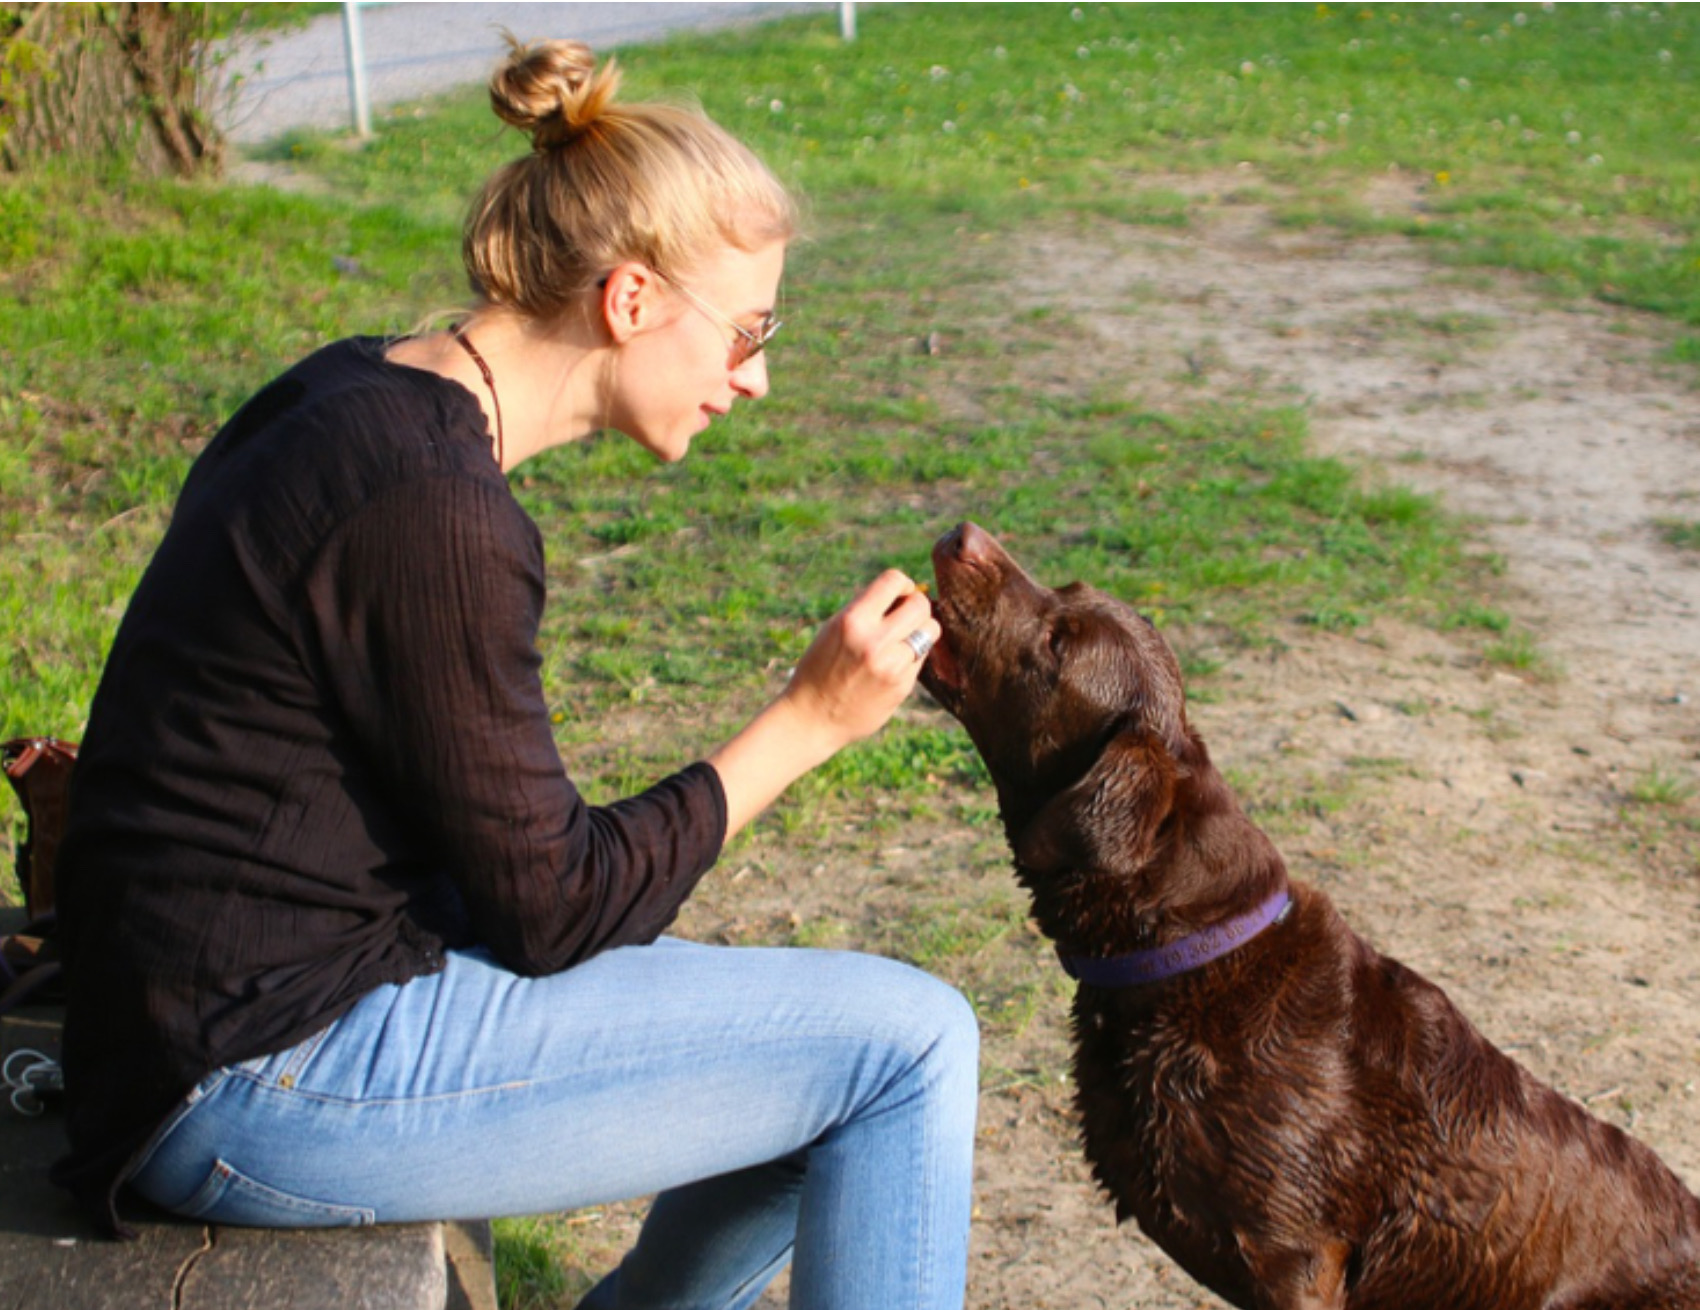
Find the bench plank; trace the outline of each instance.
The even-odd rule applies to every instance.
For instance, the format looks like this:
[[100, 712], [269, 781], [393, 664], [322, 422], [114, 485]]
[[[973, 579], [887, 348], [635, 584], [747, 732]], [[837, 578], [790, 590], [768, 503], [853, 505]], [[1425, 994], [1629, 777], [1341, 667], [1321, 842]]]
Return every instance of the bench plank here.
[[[0, 1095], [0, 1310], [160, 1310], [495, 1310], [496, 1300], [489, 1225], [428, 1223], [319, 1230], [263, 1230], [198, 1224], [155, 1212], [140, 1220], [136, 1241], [116, 1242], [99, 1237], [65, 1192], [48, 1182], [48, 1168], [64, 1151], [63, 1116], [52, 1110], [35, 1119], [18, 1114]], [[0, 1017], [0, 1057], [23, 1046], [57, 1056], [60, 1014], [42, 1007]]]
[[207, 1228], [206, 1250], [184, 1270], [177, 1304], [183, 1310], [329, 1310], [441, 1310], [446, 1306], [448, 1282], [441, 1224], [430, 1223], [346, 1229], [260, 1230], [219, 1227]]

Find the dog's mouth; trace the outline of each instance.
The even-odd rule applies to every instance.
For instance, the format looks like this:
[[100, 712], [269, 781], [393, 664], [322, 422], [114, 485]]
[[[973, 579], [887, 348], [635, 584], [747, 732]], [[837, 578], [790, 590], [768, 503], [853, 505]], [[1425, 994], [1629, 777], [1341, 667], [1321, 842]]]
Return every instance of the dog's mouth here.
[[948, 710], [954, 711], [961, 701], [964, 683], [962, 667], [953, 640], [952, 622], [947, 607], [934, 600], [932, 604], [934, 618], [941, 626], [941, 637], [928, 654], [920, 675], [921, 684]]
[[973, 566], [964, 560], [964, 537], [980, 530], [964, 523], [943, 536], [935, 545], [932, 553], [936, 590], [932, 603], [933, 616], [941, 628], [941, 637], [928, 656], [921, 674], [921, 683], [947, 711], [957, 715], [963, 702], [966, 683], [965, 658], [970, 644], [967, 638], [967, 624], [958, 593], [963, 585], [965, 571], [971, 571]]

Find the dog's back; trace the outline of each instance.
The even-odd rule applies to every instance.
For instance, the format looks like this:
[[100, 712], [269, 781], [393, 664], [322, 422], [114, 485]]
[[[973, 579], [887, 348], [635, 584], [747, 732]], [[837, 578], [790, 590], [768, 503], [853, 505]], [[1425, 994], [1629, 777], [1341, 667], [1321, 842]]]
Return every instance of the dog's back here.
[[1700, 1203], [1647, 1148], [1546, 1086], [1484, 1039], [1437, 987], [1362, 942], [1319, 891], [1297, 884], [1290, 918], [1225, 962], [1157, 989], [1080, 988], [1075, 1004], [1077, 1093], [1087, 1155], [1123, 1219], [1132, 1218], [1192, 1275], [1236, 1304], [1513, 1310], [1541, 1307], [1696, 1310], [1700, 1297]]

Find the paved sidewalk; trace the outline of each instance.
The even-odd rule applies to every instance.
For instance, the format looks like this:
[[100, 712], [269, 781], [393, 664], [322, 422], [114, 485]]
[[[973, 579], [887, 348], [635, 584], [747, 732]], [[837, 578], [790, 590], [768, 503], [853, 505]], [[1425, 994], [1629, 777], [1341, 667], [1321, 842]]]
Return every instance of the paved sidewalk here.
[[[381, 106], [487, 80], [503, 52], [502, 28], [522, 39], [569, 37], [586, 41], [600, 53], [621, 45], [653, 40], [675, 32], [713, 30], [808, 11], [838, 11], [838, 4], [797, 0], [724, 0], [718, 3], [391, 3], [363, 5], [360, 11], [369, 101], [377, 128]], [[241, 77], [221, 125], [232, 142], [251, 145], [295, 128], [346, 129], [353, 125], [341, 14], [325, 14], [298, 30], [230, 44], [223, 71]]]

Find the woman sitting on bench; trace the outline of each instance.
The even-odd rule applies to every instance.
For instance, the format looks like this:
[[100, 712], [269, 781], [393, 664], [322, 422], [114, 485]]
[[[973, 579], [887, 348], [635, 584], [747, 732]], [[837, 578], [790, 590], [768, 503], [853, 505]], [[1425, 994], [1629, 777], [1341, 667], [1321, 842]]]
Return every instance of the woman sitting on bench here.
[[926, 599], [900, 572], [884, 572], [821, 629], [783, 692], [728, 744], [628, 800], [589, 807], [565, 774], [552, 738], [536, 643], [547, 590], [541, 538], [504, 476], [534, 454], [611, 428], [670, 462], [737, 402], [762, 398], [793, 204], [751, 152], [695, 111], [615, 100], [616, 71], [573, 42], [516, 48], [490, 87], [498, 115], [530, 134], [531, 149], [493, 175], [470, 211], [462, 248], [478, 303], [454, 328], [401, 339], [353, 338], [323, 347], [255, 394], [200, 455], [115, 640], [82, 742], [58, 884], [71, 987], [65, 1049], [71, 1151], [55, 1174], [110, 1229], [124, 1190], [205, 1223], [292, 1226], [448, 1219], [564, 1210], [658, 1192], [636, 1247], [585, 1306], [747, 1306], [794, 1252], [793, 1306], [923, 1310], [962, 1304], [978, 1065], [976, 1024], [960, 995], [919, 971], [875, 956], [807, 950], [714, 948], [660, 936], [726, 843], [797, 777], [883, 725], [910, 691], [936, 628]]

